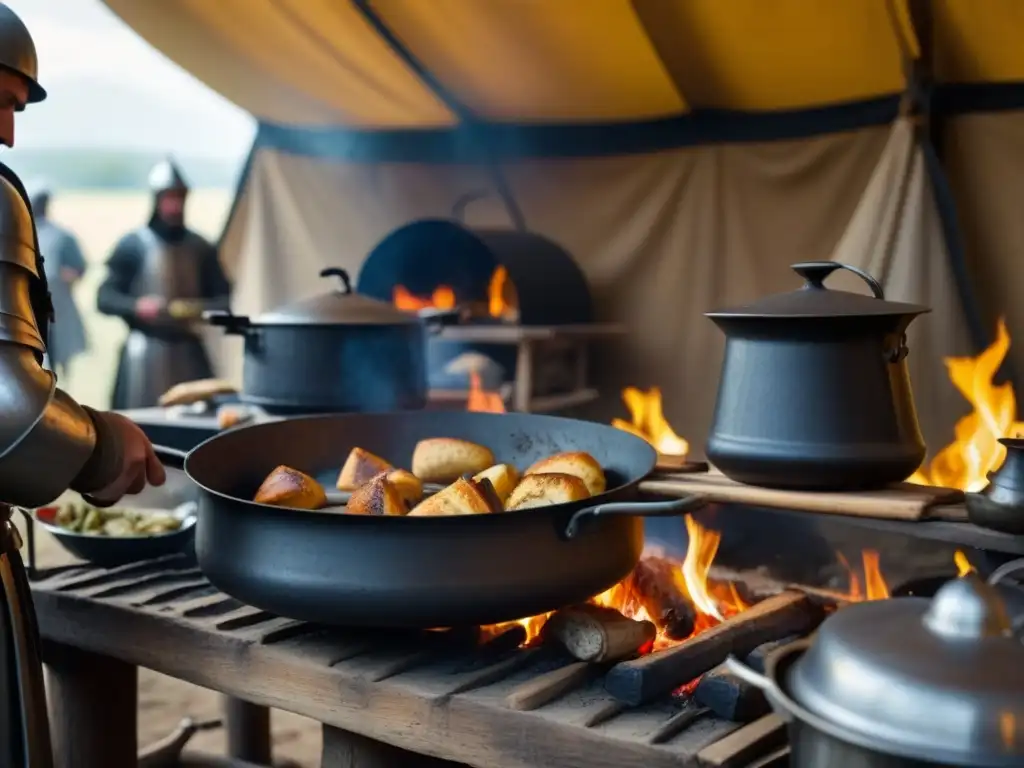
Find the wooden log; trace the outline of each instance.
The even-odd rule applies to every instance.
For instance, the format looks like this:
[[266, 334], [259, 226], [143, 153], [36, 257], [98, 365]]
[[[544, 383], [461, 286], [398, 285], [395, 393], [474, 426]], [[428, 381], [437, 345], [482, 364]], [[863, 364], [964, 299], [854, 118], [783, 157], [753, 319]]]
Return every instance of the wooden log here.
[[589, 604], [583, 604], [559, 610], [548, 619], [543, 630], [545, 639], [558, 642], [574, 657], [582, 661], [598, 663], [621, 660], [635, 655], [640, 648], [654, 641], [657, 631], [655, 625], [648, 621], [637, 621], [626, 617], [616, 609]]
[[532, 679], [517, 687], [506, 696], [505, 703], [511, 709], [521, 711], [533, 711], [579, 687], [592, 677], [597, 667], [586, 662], [574, 662]]
[[786, 724], [779, 715], [773, 713], [767, 715], [745, 726], [703, 749], [697, 754], [698, 763], [705, 768], [744, 768], [752, 762], [769, 755], [784, 745], [786, 740]]
[[749, 723], [769, 713], [770, 706], [764, 694], [759, 688], [736, 676], [722, 665], [704, 674], [701, 678], [694, 692], [694, 699], [698, 704], [711, 710], [717, 716], [733, 722]]
[[796, 635], [792, 635], [782, 639], [765, 643], [754, 649], [744, 660], [746, 664], [756, 671], [763, 674], [766, 669], [766, 660], [773, 652], [798, 640], [800, 637]]
[[761, 644], [795, 634], [807, 634], [823, 620], [824, 611], [805, 595], [798, 592], [786, 591], [763, 601], [710, 629], [673, 647], [615, 665], [606, 676], [605, 688], [613, 697], [634, 707], [668, 694], [722, 663], [730, 654], [745, 657]]
[[666, 558], [648, 556], [642, 559], [631, 574], [631, 587], [657, 626], [663, 628], [666, 636], [674, 640], [684, 640], [692, 634], [695, 626], [696, 616], [693, 606], [675, 585], [673, 570], [680, 568], [679, 564]]

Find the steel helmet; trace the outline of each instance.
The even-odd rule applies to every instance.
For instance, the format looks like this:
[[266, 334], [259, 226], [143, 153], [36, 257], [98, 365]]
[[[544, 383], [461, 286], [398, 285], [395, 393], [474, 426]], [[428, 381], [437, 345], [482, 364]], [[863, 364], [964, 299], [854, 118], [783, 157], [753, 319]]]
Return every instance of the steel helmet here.
[[150, 171], [148, 179], [148, 184], [151, 192], [155, 194], [171, 191], [187, 192], [189, 188], [181, 171], [171, 158], [167, 157], [158, 162]]
[[0, 66], [19, 75], [27, 80], [29, 93], [28, 103], [36, 103], [46, 99], [46, 92], [38, 82], [38, 62], [36, 49], [32, 38], [26, 26], [17, 14], [4, 3], [0, 3]]

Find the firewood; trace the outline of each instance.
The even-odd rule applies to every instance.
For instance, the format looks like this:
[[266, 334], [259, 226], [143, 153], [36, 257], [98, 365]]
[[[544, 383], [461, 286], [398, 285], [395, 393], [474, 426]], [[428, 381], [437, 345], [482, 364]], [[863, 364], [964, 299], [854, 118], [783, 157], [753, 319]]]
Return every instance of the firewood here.
[[696, 615], [692, 605], [675, 585], [673, 570], [682, 567], [669, 559], [658, 557], [646, 557], [638, 563], [631, 576], [631, 586], [656, 625], [662, 627], [666, 636], [673, 640], [683, 640], [691, 635], [695, 627]]
[[761, 644], [796, 634], [805, 634], [815, 628], [824, 617], [823, 610], [801, 592], [786, 591], [763, 601], [712, 628], [673, 647], [615, 665], [606, 676], [605, 687], [609, 694], [626, 704], [636, 706], [668, 694], [722, 663], [730, 654], [745, 657]]
[[716, 715], [724, 719], [740, 723], [752, 722], [770, 711], [770, 706], [764, 694], [759, 688], [736, 676], [723, 666], [719, 666], [703, 675], [694, 692], [694, 698], [697, 703], [711, 710]]
[[796, 635], [792, 635], [782, 639], [765, 643], [754, 649], [744, 660], [747, 665], [756, 671], [763, 674], [766, 670], [766, 659], [776, 650], [790, 644], [801, 638]]
[[616, 609], [589, 604], [584, 604], [559, 610], [545, 623], [544, 636], [561, 643], [570, 654], [579, 660], [598, 663], [619, 660], [632, 656], [641, 648], [654, 640], [657, 631], [655, 625], [648, 621], [637, 621], [626, 617]]

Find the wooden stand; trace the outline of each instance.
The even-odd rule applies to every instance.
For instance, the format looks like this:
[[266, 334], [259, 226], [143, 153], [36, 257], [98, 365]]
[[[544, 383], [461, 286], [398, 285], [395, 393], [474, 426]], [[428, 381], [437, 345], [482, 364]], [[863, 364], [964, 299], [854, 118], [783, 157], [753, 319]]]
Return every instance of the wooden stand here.
[[270, 765], [272, 760], [272, 750], [269, 709], [232, 697], [224, 697], [223, 704], [227, 737], [227, 753], [229, 757], [262, 765]]
[[353, 733], [325, 725], [322, 730], [323, 742], [321, 761], [321, 768], [460, 768], [461, 764], [414, 753]]
[[137, 764], [137, 667], [112, 658], [53, 643], [46, 643], [44, 652], [55, 768], [134, 768]]

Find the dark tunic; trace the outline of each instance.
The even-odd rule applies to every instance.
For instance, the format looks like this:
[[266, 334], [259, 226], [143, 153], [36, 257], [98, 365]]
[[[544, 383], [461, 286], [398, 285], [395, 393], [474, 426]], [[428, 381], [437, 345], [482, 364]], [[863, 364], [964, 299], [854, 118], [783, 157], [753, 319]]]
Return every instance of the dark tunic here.
[[213, 376], [210, 362], [191, 320], [179, 320], [165, 312], [155, 319], [137, 317], [135, 306], [139, 297], [156, 294], [169, 302], [175, 299], [201, 300], [206, 309], [227, 308], [230, 286], [220, 264], [216, 248], [198, 234], [184, 227], [171, 227], [154, 216], [146, 227], [126, 235], [116, 246], [107, 263], [107, 276], [98, 293], [97, 304], [100, 312], [122, 318], [129, 327], [129, 334], [123, 347], [112, 399], [113, 410], [155, 406], [160, 395], [175, 384]]

